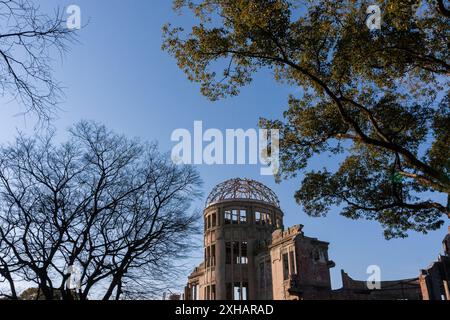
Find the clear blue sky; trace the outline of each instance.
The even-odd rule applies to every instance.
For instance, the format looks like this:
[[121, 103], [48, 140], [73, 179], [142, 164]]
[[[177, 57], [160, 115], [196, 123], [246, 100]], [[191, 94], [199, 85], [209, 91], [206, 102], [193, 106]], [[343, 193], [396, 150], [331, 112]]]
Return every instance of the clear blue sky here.
[[[73, 4], [81, 6], [83, 24], [89, 19], [87, 27], [80, 32], [80, 44], [74, 45], [61, 64], [58, 60], [55, 66], [56, 76], [66, 88], [66, 100], [62, 106], [63, 110], [54, 124], [61, 134], [72, 124], [82, 119], [96, 120], [118, 132], [148, 140], [157, 140], [162, 151], [169, 151], [173, 145], [169, 138], [174, 129], [185, 128], [192, 130], [194, 120], [202, 120], [206, 128], [256, 128], [260, 116], [271, 118], [280, 117], [287, 104], [287, 95], [299, 89], [277, 85], [268, 74], [263, 73], [237, 97], [213, 103], [202, 96], [197, 85], [190, 83], [176, 65], [174, 59], [160, 49], [162, 40], [161, 27], [168, 20], [178, 25], [188, 22], [171, 11], [171, 1], [166, 0], [150, 1], [89, 0], [63, 1], [51, 0], [42, 4], [46, 9]], [[447, 227], [427, 235], [413, 234], [407, 239], [386, 241], [383, 237], [381, 228], [376, 222], [354, 221], [339, 216], [337, 209], [326, 218], [309, 218], [294, 201], [293, 195], [302, 177], [276, 184], [273, 178], [259, 176], [259, 166], [250, 165], [212, 166], [198, 166], [204, 182], [205, 198], [209, 190], [219, 182], [234, 177], [249, 177], [263, 182], [278, 194], [285, 217], [285, 226], [302, 223], [306, 234], [330, 242], [329, 257], [337, 263], [332, 272], [333, 287], [341, 286], [340, 269], [344, 269], [354, 278], [367, 279], [366, 267], [373, 264], [380, 265], [383, 280], [418, 276], [419, 270], [433, 261], [441, 251], [441, 241], [447, 231]], [[17, 130], [32, 132], [35, 121], [30, 117], [25, 118], [14, 116], [20, 110], [16, 103], [2, 101], [0, 111], [0, 144], [13, 140]], [[335, 159], [322, 157], [311, 164], [315, 167], [321, 167], [336, 163]], [[193, 266], [201, 259], [201, 249], [191, 262]], [[203, 199], [195, 205], [201, 209], [203, 205]]]

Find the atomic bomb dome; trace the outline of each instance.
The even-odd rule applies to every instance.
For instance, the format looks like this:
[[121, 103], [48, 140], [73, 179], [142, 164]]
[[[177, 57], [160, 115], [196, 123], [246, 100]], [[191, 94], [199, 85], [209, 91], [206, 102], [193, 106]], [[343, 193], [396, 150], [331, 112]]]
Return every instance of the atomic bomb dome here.
[[[334, 267], [335, 263], [329, 259], [328, 252], [329, 243], [304, 234], [302, 224], [285, 228], [283, 221], [284, 214], [281, 209], [278, 197], [270, 188], [255, 180], [243, 178], [234, 178], [220, 183], [214, 187], [207, 198], [203, 213], [204, 223], [203, 243], [204, 247], [204, 259], [188, 277], [188, 281], [184, 293], [184, 300], [256, 300], [341, 299], [345, 300], [358, 299], [366, 300], [407, 299], [420, 299], [421, 291], [418, 278], [381, 282], [381, 289], [369, 290], [366, 281], [354, 280], [342, 270], [342, 288], [335, 290], [331, 288], [330, 268]], [[444, 262], [438, 262], [432, 268], [422, 271], [421, 281], [428, 286], [426, 290], [429, 298], [440, 298], [441, 294], [431, 293], [440, 288], [445, 275], [441, 276], [436, 273]], [[441, 260], [450, 265], [450, 237], [444, 239], [447, 256], [441, 256]]]
[[223, 182], [215, 186], [209, 195], [206, 201], [206, 207], [219, 202], [230, 200], [248, 200], [259, 201], [273, 206], [277, 208], [280, 208], [279, 200], [275, 193], [270, 188], [259, 182], [254, 180], [241, 178], [234, 178]]

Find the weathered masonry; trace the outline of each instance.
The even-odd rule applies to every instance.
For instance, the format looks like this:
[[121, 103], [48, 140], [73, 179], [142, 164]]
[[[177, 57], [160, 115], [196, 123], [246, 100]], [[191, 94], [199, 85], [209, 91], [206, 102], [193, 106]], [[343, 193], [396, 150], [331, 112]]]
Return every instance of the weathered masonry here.
[[266, 186], [254, 180], [236, 178], [224, 182], [216, 186], [208, 196], [204, 211], [204, 261], [190, 274], [184, 294], [185, 300], [283, 300], [306, 299], [365, 300], [423, 299], [438, 300], [450, 300], [450, 231], [443, 241], [444, 253], [429, 268], [422, 270], [419, 277], [396, 280], [381, 281], [378, 289], [369, 289], [365, 280], [355, 280], [342, 270], [342, 289], [331, 290], [330, 268], [336, 265], [328, 257], [328, 243], [305, 235], [301, 224], [285, 228], [283, 222], [283, 215], [277, 195]]
[[329, 268], [333, 267], [334, 263], [328, 259], [328, 243], [304, 236], [301, 224], [285, 230], [283, 224], [283, 213], [280, 208], [278, 198], [272, 190], [257, 181], [245, 179], [231, 179], [216, 186], [208, 197], [204, 211], [204, 260], [189, 277], [188, 284], [185, 290], [185, 298], [191, 300], [237, 300], [319, 298], [325, 299], [330, 298], [331, 285]]

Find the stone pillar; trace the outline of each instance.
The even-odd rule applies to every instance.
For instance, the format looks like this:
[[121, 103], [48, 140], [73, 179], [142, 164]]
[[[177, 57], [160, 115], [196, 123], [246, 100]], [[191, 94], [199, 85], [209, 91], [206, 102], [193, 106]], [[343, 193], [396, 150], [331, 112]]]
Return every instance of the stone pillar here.
[[257, 294], [256, 273], [256, 267], [257, 267], [255, 263], [255, 249], [256, 241], [253, 239], [249, 239], [248, 242], [247, 254], [248, 258], [248, 295], [248, 299], [254, 300], [258, 299]]
[[216, 259], [215, 274], [216, 296], [216, 300], [226, 300], [226, 286], [225, 267], [226, 267], [225, 260], [226, 256], [225, 247], [225, 242], [223, 232], [223, 230], [218, 229], [216, 232]]

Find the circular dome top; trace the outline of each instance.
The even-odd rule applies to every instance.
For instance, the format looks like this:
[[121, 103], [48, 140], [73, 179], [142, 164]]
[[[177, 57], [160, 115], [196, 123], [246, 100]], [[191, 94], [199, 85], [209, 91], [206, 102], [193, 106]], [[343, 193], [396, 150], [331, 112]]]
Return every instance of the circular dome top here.
[[215, 186], [209, 195], [206, 201], [206, 207], [212, 204], [223, 200], [242, 199], [255, 200], [265, 202], [278, 208], [280, 207], [278, 198], [272, 190], [263, 184], [254, 180], [248, 179], [235, 178], [223, 182]]

